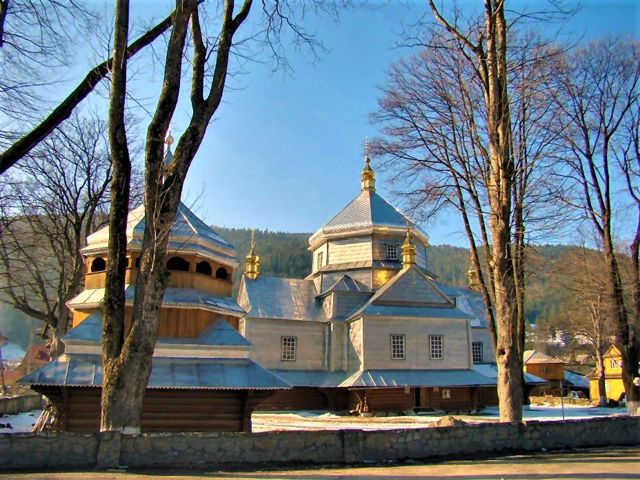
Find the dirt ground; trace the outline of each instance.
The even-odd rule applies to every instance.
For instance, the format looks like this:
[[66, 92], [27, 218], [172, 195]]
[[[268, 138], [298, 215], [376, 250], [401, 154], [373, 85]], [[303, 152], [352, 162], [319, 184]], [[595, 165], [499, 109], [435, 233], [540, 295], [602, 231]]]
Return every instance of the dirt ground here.
[[82, 472], [0, 474], [0, 479], [63, 480], [148, 480], [160, 478], [177, 478], [181, 480], [202, 479], [255, 480], [290, 479], [350, 479], [386, 479], [390, 480], [418, 478], [423, 479], [480, 479], [484, 480], [495, 479], [607, 479], [611, 480], [640, 479], [640, 447], [628, 448], [597, 449], [512, 456], [491, 459], [446, 461], [437, 463], [404, 463], [384, 465], [368, 465], [350, 467], [334, 466], [316, 466], [247, 471], [221, 471], [167, 470], [158, 471]]

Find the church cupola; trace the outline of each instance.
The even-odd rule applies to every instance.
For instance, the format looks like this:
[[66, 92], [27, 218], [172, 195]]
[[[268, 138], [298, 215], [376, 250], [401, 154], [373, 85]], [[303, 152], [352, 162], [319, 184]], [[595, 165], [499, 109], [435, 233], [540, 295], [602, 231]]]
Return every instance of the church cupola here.
[[470, 265], [469, 269], [467, 273], [469, 284], [469, 289], [476, 291], [480, 291], [481, 287], [480, 278], [479, 272], [475, 265], [473, 255], [470, 251]]
[[163, 166], [166, 168], [172, 163], [173, 159], [173, 154], [171, 150], [171, 146], [174, 142], [174, 138], [172, 136], [170, 131], [169, 131], [166, 138], [165, 139], [165, 144], [167, 145], [163, 161]]
[[407, 269], [416, 264], [416, 248], [411, 238], [410, 234], [410, 230], [411, 229], [407, 228], [405, 240], [402, 245], [402, 257], [403, 269]]
[[370, 159], [368, 153], [365, 156], [365, 165], [362, 172], [361, 178], [362, 190], [364, 191], [366, 190], [371, 191], [375, 191], [375, 174], [373, 170], [370, 165]]
[[252, 230], [252, 234], [251, 245], [250, 250], [246, 257], [245, 262], [245, 270], [244, 274], [250, 279], [253, 280], [257, 279], [260, 274], [260, 258], [255, 253], [255, 230]]

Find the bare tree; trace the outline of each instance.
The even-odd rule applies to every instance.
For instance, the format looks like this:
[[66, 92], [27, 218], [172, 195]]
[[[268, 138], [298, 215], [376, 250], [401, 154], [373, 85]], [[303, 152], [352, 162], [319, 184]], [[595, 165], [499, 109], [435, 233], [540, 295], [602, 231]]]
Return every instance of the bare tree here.
[[607, 269], [601, 252], [582, 247], [573, 251], [567, 256], [556, 262], [554, 275], [557, 279], [560, 285], [574, 296], [574, 301], [570, 303], [566, 312], [567, 327], [574, 338], [584, 342], [590, 346], [592, 355], [595, 360], [598, 373], [598, 385], [600, 394], [599, 405], [606, 406], [607, 402], [605, 384], [604, 357], [613, 337], [614, 331], [612, 319], [613, 310], [608, 285], [602, 282], [602, 272]]
[[84, 246], [87, 235], [106, 219], [111, 168], [106, 139], [106, 122], [98, 119], [74, 116], [37, 148], [28, 160], [24, 161], [11, 175], [2, 177], [0, 187], [4, 193], [3, 209], [0, 219], [0, 300], [45, 323], [44, 336], [50, 337], [52, 354], [61, 353], [63, 348], [59, 338], [68, 330], [69, 312], [65, 303], [81, 290], [84, 276], [84, 260], [79, 250]]
[[[32, 115], [32, 119], [36, 122], [27, 133], [21, 133], [4, 131], [4, 135], [0, 132], [0, 145], [9, 144], [0, 155], [0, 176], [17, 162], [29, 154], [34, 147], [48, 136], [64, 121], [69, 118], [74, 110], [95, 88], [109, 73], [112, 61], [110, 58], [92, 68], [70, 93], [57, 105], [50, 112], [45, 118], [40, 118], [39, 113], [42, 109], [41, 104]], [[126, 59], [130, 59], [161, 36], [171, 27], [173, 16], [169, 15], [146, 31], [130, 44], [126, 50]], [[50, 10], [44, 14], [45, 5], [27, 0], [0, 0], [0, 38], [7, 38], [7, 34], [3, 33], [12, 17], [10, 5], [28, 3], [35, 17], [52, 14]], [[11, 54], [16, 63], [9, 68], [4, 57], [10, 48], [5, 44], [0, 46], [0, 79], [0, 89], [7, 71], [15, 71], [16, 78], [29, 75], [30, 66], [25, 64], [19, 50]], [[38, 83], [32, 81], [26, 85], [24, 89], [18, 90], [14, 87], [7, 87], [12, 96], [7, 96], [4, 100], [10, 104], [38, 105], [35, 89]], [[77, 2], [70, 1], [64, 2], [50, 2], [64, 6], [63, 17], [71, 16], [68, 21], [63, 21], [64, 27], [59, 30], [66, 31], [66, 24], [74, 24], [76, 12], [73, 7]], [[39, 39], [43, 42], [41, 54], [46, 59], [46, 52], [52, 49], [57, 52], [51, 45], [62, 39], [44, 37]], [[10, 122], [15, 121], [14, 108], [9, 106], [5, 112]]]
[[[605, 280], [613, 300], [616, 346], [620, 349], [622, 357], [622, 374], [629, 412], [636, 413], [640, 405], [640, 394], [632, 379], [638, 376], [638, 364], [640, 357], [640, 345], [638, 340], [640, 285], [638, 262], [638, 251], [640, 247], [640, 205], [638, 193], [638, 116], [640, 101], [640, 44], [634, 40], [606, 39], [574, 52], [558, 72], [556, 102], [557, 108], [570, 122], [562, 131], [563, 168], [559, 173], [575, 187], [563, 199], [584, 214], [584, 218], [591, 224], [598, 240], [602, 245], [606, 268]], [[633, 272], [631, 306], [625, 299], [619, 256], [616, 246], [616, 227], [623, 229], [625, 225], [633, 225], [631, 231], [620, 230], [617, 235], [630, 234]], [[629, 222], [629, 210], [636, 216], [635, 225]]]
[[[237, 38], [238, 32], [246, 21], [252, 8], [252, 0], [245, 0], [238, 7], [233, 0], [225, 0], [220, 10], [207, 12], [198, 0], [178, 0], [172, 16], [172, 27], [166, 50], [163, 82], [156, 108], [147, 130], [145, 149], [145, 223], [140, 270], [136, 280], [130, 331], [124, 329], [124, 277], [126, 246], [125, 234], [130, 164], [126, 133], [123, 122], [125, 112], [128, 26], [129, 5], [127, 0], [117, 0], [116, 5], [109, 119], [109, 136], [113, 165], [112, 200], [110, 214], [109, 262], [106, 275], [103, 339], [104, 378], [103, 382], [101, 430], [139, 431], [141, 408], [151, 368], [152, 357], [158, 332], [159, 314], [167, 278], [166, 263], [168, 235], [176, 214], [186, 174], [210, 123], [221, 102], [229, 72], [230, 58], [239, 45], [245, 46], [249, 38], [259, 38], [272, 54], [280, 58], [281, 33], [288, 29], [296, 41], [315, 47], [315, 40], [295, 23], [296, 13], [304, 13], [285, 1], [261, 2], [262, 27], [258, 33], [247, 31], [249, 37]], [[170, 162], [164, 165], [164, 142], [172, 117], [178, 104], [178, 96], [183, 79], [183, 64], [185, 57], [189, 59], [191, 117], [186, 129], [179, 139]]]
[[406, 179], [409, 175], [412, 189], [408, 194], [413, 207], [424, 208], [433, 213], [444, 207], [452, 207], [460, 213], [471, 248], [471, 269], [474, 285], [483, 295], [496, 352], [501, 421], [521, 421], [522, 387], [522, 360], [524, 333], [526, 226], [535, 221], [548, 188], [540, 168], [543, 160], [554, 147], [547, 123], [553, 121], [553, 113], [541, 90], [542, 81], [552, 72], [551, 61], [556, 53], [534, 35], [507, 39], [503, 3], [486, 1], [484, 21], [469, 25], [465, 31], [443, 17], [431, 1], [431, 8], [442, 28], [431, 27], [420, 55], [391, 67], [389, 83], [374, 120], [384, 124], [384, 138], [375, 143], [376, 150]]

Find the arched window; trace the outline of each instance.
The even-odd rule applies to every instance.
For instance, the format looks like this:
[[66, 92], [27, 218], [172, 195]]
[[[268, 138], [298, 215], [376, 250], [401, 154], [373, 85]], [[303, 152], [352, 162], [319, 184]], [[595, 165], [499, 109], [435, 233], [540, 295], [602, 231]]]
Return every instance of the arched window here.
[[105, 271], [106, 269], [106, 262], [103, 258], [99, 257], [97, 257], [91, 262], [90, 271], [93, 272], [98, 272]]
[[221, 267], [216, 270], [216, 278], [220, 279], [224, 279], [223, 280], [228, 278], [228, 273], [226, 269], [222, 267]]
[[181, 257], [176, 256], [169, 259], [167, 263], [167, 269], [177, 271], [189, 271], [189, 262]]
[[207, 262], [206, 261], [202, 261], [196, 264], [196, 272], [199, 273], [210, 276], [212, 275], [212, 269], [211, 265]]

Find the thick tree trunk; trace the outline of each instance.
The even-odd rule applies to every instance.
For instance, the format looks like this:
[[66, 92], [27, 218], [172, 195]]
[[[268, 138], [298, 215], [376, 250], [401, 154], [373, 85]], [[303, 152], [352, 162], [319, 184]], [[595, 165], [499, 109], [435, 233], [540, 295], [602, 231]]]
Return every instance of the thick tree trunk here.
[[608, 222], [605, 222], [604, 233], [603, 237], [605, 258], [608, 266], [608, 280], [612, 290], [616, 336], [616, 346], [620, 350], [622, 359], [622, 380], [626, 394], [627, 408], [630, 414], [637, 415], [640, 404], [640, 391], [633, 383], [634, 378], [638, 377], [638, 362], [640, 351], [633, 323], [629, 321], [629, 313], [625, 305], [624, 295], [620, 272], [615, 252]]
[[126, 49], [128, 34], [129, 0], [117, 0], [114, 37], [114, 47], [109, 115], [109, 140], [113, 166], [112, 193], [109, 220], [108, 264], [106, 274], [103, 333], [103, 377], [101, 431], [117, 430], [126, 433], [139, 432], [140, 412], [143, 395], [139, 393], [146, 388], [146, 381], [142, 382], [136, 367], [137, 363], [145, 360], [137, 349], [124, 349], [125, 291], [125, 276], [127, 245], [126, 233], [128, 210], [131, 167], [124, 120], [126, 92]]
[[605, 367], [603, 354], [601, 352], [597, 352], [596, 364], [597, 368], [598, 376], [598, 382], [599, 400], [598, 405], [602, 407], [607, 406], [606, 388]]
[[487, 102], [490, 157], [489, 199], [490, 205], [490, 227], [492, 235], [492, 267], [494, 272], [496, 321], [497, 327], [496, 357], [498, 368], [498, 394], [500, 406], [500, 418], [502, 422], [522, 422], [522, 354], [520, 346], [521, 332], [518, 323], [518, 308], [516, 298], [516, 280], [512, 255], [511, 234], [512, 195], [514, 166], [511, 148], [511, 127], [507, 86], [506, 63], [506, 26], [503, 3], [494, 5], [489, 0], [485, 0], [486, 17], [487, 47], [485, 63], [487, 85], [485, 96]]

